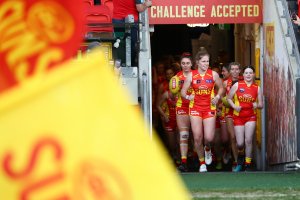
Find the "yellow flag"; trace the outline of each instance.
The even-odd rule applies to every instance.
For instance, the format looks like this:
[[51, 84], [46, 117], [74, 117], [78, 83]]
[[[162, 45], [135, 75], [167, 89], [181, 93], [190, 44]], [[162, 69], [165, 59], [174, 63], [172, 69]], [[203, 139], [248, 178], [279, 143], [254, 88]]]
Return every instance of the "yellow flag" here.
[[156, 140], [151, 142], [143, 124], [142, 118], [136, 110], [128, 105], [128, 101], [119, 87], [110, 70], [103, 60], [105, 60], [103, 55], [99, 56], [99, 52], [94, 52], [86, 59], [68, 62], [46, 74], [40, 74], [25, 81], [17, 88], [7, 91], [0, 96], [0, 160], [1, 164], [0, 177], [0, 200], [94, 200], [99, 199], [116, 200], [123, 199], [127, 200], [162, 199], [170, 200], [183, 199], [189, 199], [189, 195], [175, 170], [168, 161], [166, 154]]

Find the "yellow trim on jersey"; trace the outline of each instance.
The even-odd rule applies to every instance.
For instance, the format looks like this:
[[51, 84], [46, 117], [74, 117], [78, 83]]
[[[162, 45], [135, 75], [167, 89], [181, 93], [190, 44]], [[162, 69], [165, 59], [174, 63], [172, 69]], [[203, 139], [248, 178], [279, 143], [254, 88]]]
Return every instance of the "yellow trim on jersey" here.
[[[234, 96], [234, 103], [236, 106], [240, 106], [240, 101], [239, 103], [238, 98], [236, 94]], [[233, 114], [237, 116], [239, 116], [239, 112], [237, 112], [234, 108]]]
[[176, 101], [176, 107], [181, 107], [182, 105], [182, 98], [179, 92], [177, 103]]
[[[211, 98], [212, 100], [215, 96], [214, 88], [213, 86], [211, 93]], [[210, 109], [212, 110], [216, 110], [216, 105], [215, 105], [211, 103]]]

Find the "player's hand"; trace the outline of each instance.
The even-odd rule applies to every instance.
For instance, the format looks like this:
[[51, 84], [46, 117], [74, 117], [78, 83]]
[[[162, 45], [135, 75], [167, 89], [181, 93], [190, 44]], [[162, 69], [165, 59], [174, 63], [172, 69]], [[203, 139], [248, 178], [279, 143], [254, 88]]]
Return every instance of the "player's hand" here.
[[296, 18], [294, 21], [294, 19], [292, 20], [294, 24], [295, 24], [299, 26], [300, 24], [300, 19], [297, 14], [296, 16], [295, 14]]
[[257, 103], [255, 101], [253, 104], [253, 109], [257, 109]]
[[150, 0], [146, 0], [144, 3], [146, 7], [151, 7], [152, 5], [152, 1]]
[[241, 106], [238, 106], [234, 105], [233, 109], [237, 111], [238, 112], [242, 111], [241, 110]]
[[211, 102], [213, 105], [217, 105], [218, 101], [219, 103], [220, 98], [219, 94], [218, 96], [217, 94], [211, 101]]

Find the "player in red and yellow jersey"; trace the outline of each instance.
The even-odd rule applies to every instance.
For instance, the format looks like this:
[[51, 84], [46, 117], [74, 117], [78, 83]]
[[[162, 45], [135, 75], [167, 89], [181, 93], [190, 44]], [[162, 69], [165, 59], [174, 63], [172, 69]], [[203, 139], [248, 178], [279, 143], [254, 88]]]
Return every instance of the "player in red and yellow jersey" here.
[[[221, 107], [221, 112], [219, 117], [220, 121], [220, 140], [219, 142], [221, 146], [220, 148], [221, 152], [221, 155], [223, 151], [223, 155], [222, 155], [224, 164], [228, 164], [229, 161], [231, 157], [231, 152], [230, 148], [229, 139], [226, 122], [225, 117], [226, 102], [223, 101], [224, 97], [222, 98]], [[224, 84], [230, 76], [230, 74], [229, 65], [223, 65], [222, 68], [221, 72], [223, 79], [222, 77], [223, 86]], [[225, 86], [224, 89], [226, 89]]]
[[[237, 147], [235, 134], [234, 130], [233, 117], [233, 110], [232, 108], [228, 103], [225, 96], [224, 102], [225, 110], [225, 118], [227, 130], [229, 134], [230, 138], [231, 152], [232, 150], [233, 160], [232, 169], [236, 168], [238, 156], [238, 151]], [[231, 88], [234, 83], [239, 81], [240, 80], [240, 76], [241, 68], [240, 63], [236, 62], [232, 62], [229, 64], [229, 68], [230, 76], [227, 80], [223, 82], [224, 87], [226, 91], [226, 96], [228, 95]], [[243, 152], [240, 152], [240, 154], [243, 154]]]
[[[191, 74], [189, 74], [185, 82], [181, 91], [181, 95], [183, 98], [191, 100], [189, 113], [190, 117], [192, 130], [194, 138], [194, 147], [198, 155], [200, 162], [200, 172], [207, 172], [206, 162], [209, 165], [212, 161], [211, 151], [209, 145], [214, 139], [216, 119], [216, 105], [220, 99], [224, 91], [221, 79], [217, 73], [209, 69], [209, 54], [205, 51], [199, 51], [195, 57], [196, 64], [198, 68], [197, 70], [193, 70]], [[194, 90], [194, 94], [188, 95], [187, 91], [191, 86]], [[215, 83], [218, 89], [217, 95], [215, 95], [214, 90]], [[205, 140], [207, 147], [204, 154], [204, 142]], [[203, 155], [206, 154], [206, 159]]]
[[178, 151], [177, 144], [177, 137], [176, 116], [175, 107], [176, 103], [175, 98], [176, 97], [172, 96], [169, 90], [169, 83], [170, 79], [174, 76], [174, 69], [170, 67], [166, 67], [168, 68], [165, 68], [165, 80], [159, 85], [157, 95], [156, 103], [156, 108], [159, 114], [160, 114], [160, 118], [163, 129], [163, 133], [167, 136], [163, 135], [163, 138], [167, 138], [165, 139], [167, 148], [169, 150], [170, 154], [175, 162], [178, 156], [177, 149]]
[[156, 107], [161, 117], [162, 122], [167, 141], [167, 147], [174, 162], [176, 163], [176, 159], [178, 155], [177, 150], [178, 150], [177, 145], [177, 134], [176, 113], [176, 102], [177, 98], [168, 90], [166, 90], [161, 96], [158, 100], [156, 104]]
[[[180, 137], [179, 141], [181, 157], [181, 165], [179, 166], [179, 170], [183, 172], [188, 172], [187, 163], [188, 144], [189, 140], [190, 123], [189, 112], [189, 106], [190, 100], [181, 97], [180, 92], [181, 88], [182, 88], [187, 76], [191, 73], [192, 65], [192, 55], [189, 53], [183, 53], [180, 60], [180, 64], [182, 69], [182, 71], [178, 72], [176, 76], [179, 82], [179, 86], [178, 83], [170, 83], [171, 88], [172, 87], [179, 87], [176, 91], [178, 95], [178, 99], [176, 105], [176, 116], [177, 126], [179, 130]], [[192, 88], [187, 89], [187, 94], [192, 94], [193, 92]], [[176, 82], [176, 79], [172, 80]]]
[[[243, 73], [244, 81], [240, 81], [234, 84], [231, 88], [227, 96], [228, 102], [234, 110], [233, 113], [234, 127], [237, 144], [240, 153], [245, 146], [245, 166], [246, 170], [250, 168], [251, 163], [252, 153], [252, 149], [253, 137], [255, 132], [256, 124], [256, 109], [260, 109], [263, 108], [263, 103], [261, 90], [259, 86], [254, 83], [255, 72], [254, 67], [250, 66], [246, 66]], [[238, 164], [234, 170], [235, 172], [242, 171], [243, 163], [242, 157], [239, 153]]]

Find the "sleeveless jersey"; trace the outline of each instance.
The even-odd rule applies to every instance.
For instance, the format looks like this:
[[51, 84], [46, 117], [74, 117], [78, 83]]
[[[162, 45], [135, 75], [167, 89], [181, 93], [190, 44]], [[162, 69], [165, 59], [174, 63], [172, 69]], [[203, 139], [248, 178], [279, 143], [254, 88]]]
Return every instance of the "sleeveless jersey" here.
[[[227, 80], [227, 84], [225, 90], [226, 88], [226, 96], [228, 95], [231, 88], [234, 83], [238, 82], [243, 80], [243, 77], [241, 76], [239, 76], [238, 81], [233, 81], [231, 77], [230, 76]], [[228, 116], [232, 116], [233, 114], [233, 108], [229, 107], [226, 107], [225, 110], [225, 115]]]
[[256, 115], [256, 111], [253, 108], [253, 103], [256, 102], [258, 94], [258, 85], [254, 83], [248, 86], [244, 81], [240, 81], [239, 83], [238, 81], [238, 87], [236, 92], [234, 96], [234, 104], [238, 106], [241, 106], [241, 108], [240, 112], [238, 112], [234, 110], [234, 113], [233, 113], [235, 116], [248, 117], [255, 115]]
[[[169, 83], [165, 80], [161, 83], [162, 85], [162, 94], [167, 91], [169, 91]], [[163, 110], [167, 109], [168, 106], [167, 101], [164, 101], [161, 107], [162, 107]]]
[[168, 90], [168, 95], [169, 97], [167, 98], [165, 103], [163, 104], [162, 109], [165, 114], [169, 116], [169, 118], [176, 118], [176, 104], [177, 98], [174, 99], [174, 100], [170, 98], [171, 94], [170, 90], [169, 92]]
[[231, 77], [230, 76], [227, 80], [226, 91], [226, 95], [228, 95], [230, 90], [232, 86], [232, 84], [233, 82]]
[[[181, 97], [180, 92], [178, 94], [178, 99], [176, 105], [178, 107], [187, 107], [188, 109], [190, 101], [191, 100], [188, 100], [184, 98]], [[182, 89], [184, 82], [186, 78], [183, 73], [182, 71], [181, 71], [176, 74], [178, 77], [180, 81], [180, 90]], [[190, 87], [187, 91], [187, 95], [191, 95], [193, 93], [193, 89]]]
[[[227, 80], [227, 84], [225, 90], [226, 96], [228, 95], [231, 88], [233, 84], [232, 78], [230, 76]], [[228, 115], [232, 116], [233, 113], [233, 109], [229, 106], [230, 107], [225, 107], [225, 116]]]
[[166, 79], [164, 75], [161, 75], [157, 77], [157, 80], [158, 84], [159, 84], [165, 81]]
[[[221, 111], [220, 119], [223, 120], [225, 116], [226, 109], [228, 109], [222, 102], [221, 100], [221, 102], [222, 106]], [[224, 79], [223, 80], [222, 79], [223, 85], [225, 81], [229, 80], [229, 78]], [[216, 92], [215, 90], [215, 94], [216, 96]], [[227, 95], [227, 91], [225, 91], [226, 93]], [[228, 89], [226, 88], [225, 88], [226, 90]]]
[[231, 88], [234, 83], [238, 82], [243, 81], [243, 77], [241, 76], [239, 76], [238, 81], [234, 81], [233, 82], [232, 77], [229, 77], [227, 80], [227, 84], [225, 90], [226, 88], [226, 95], [228, 95]]
[[199, 70], [193, 70], [192, 73], [192, 81], [191, 85], [194, 91], [195, 96], [193, 101], [190, 102], [190, 108], [196, 108], [200, 110], [198, 111], [205, 111], [216, 110], [216, 106], [211, 104], [211, 99], [215, 96], [214, 92], [214, 88], [215, 82], [213, 79], [213, 71], [209, 68], [204, 75], [199, 75], [201, 74], [197, 71]]
[[167, 80], [164, 80], [162, 83], [163, 88], [163, 92], [168, 91], [169, 91], [169, 84]]

